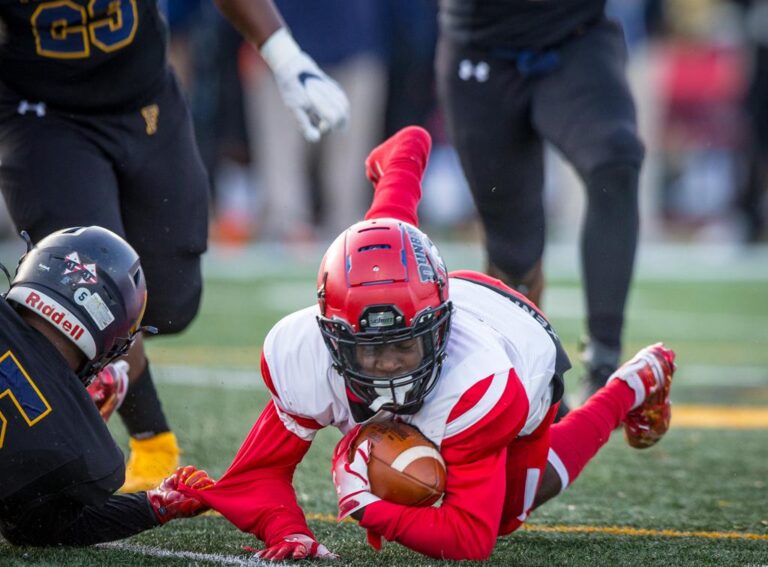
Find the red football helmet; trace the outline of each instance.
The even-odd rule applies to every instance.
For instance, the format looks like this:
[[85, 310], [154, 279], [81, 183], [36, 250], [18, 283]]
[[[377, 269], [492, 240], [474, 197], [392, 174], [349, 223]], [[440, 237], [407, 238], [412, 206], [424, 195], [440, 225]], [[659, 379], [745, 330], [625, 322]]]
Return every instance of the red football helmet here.
[[[435, 385], [441, 369], [449, 332], [452, 307], [448, 297], [448, 278], [445, 266], [436, 248], [425, 234], [412, 225], [393, 219], [384, 218], [359, 222], [342, 233], [328, 249], [321, 263], [318, 276], [319, 325], [337, 370], [344, 378], [352, 399], [362, 401], [374, 412], [380, 409], [403, 414], [417, 412], [425, 398]], [[384, 376], [367, 372], [359, 361], [358, 348], [372, 349], [420, 341], [421, 359], [417, 366], [406, 371]]]

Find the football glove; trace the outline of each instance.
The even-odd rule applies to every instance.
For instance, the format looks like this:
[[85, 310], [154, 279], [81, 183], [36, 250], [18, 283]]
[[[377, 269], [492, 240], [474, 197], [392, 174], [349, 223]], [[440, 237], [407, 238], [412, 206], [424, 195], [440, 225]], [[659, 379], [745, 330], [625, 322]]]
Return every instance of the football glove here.
[[193, 496], [182, 493], [178, 489], [181, 484], [196, 490], [205, 490], [216, 484], [205, 471], [199, 470], [193, 466], [178, 467], [179, 468], [156, 488], [147, 492], [147, 497], [153, 511], [162, 525], [173, 519], [191, 517], [195, 516], [207, 510], [208, 506]]
[[256, 551], [255, 556], [259, 559], [273, 561], [288, 559], [310, 559], [314, 558], [323, 559], [339, 559], [338, 555], [329, 551], [325, 546], [319, 543], [309, 536], [304, 534], [293, 534], [285, 537], [277, 543], [264, 549], [257, 551], [249, 547], [244, 548], [249, 551]]
[[260, 48], [260, 52], [274, 74], [282, 99], [295, 115], [307, 141], [316, 142], [328, 131], [344, 126], [349, 117], [349, 101], [339, 85], [322, 71], [311, 57], [302, 51], [290, 34], [284, 27], [272, 34]]
[[119, 408], [124, 400], [129, 386], [129, 381], [128, 374], [129, 366], [127, 362], [123, 361], [118, 361], [108, 365], [99, 372], [92, 382], [88, 385], [87, 390], [90, 396], [97, 408], [104, 422], [108, 421], [113, 412]]
[[371, 493], [368, 475], [368, 463], [370, 459], [371, 443], [367, 440], [362, 443], [350, 455], [352, 445], [360, 429], [358, 425], [344, 437], [343, 437], [335, 449], [332, 466], [332, 478], [337, 493], [339, 512], [337, 519], [339, 521], [370, 504], [381, 499]]

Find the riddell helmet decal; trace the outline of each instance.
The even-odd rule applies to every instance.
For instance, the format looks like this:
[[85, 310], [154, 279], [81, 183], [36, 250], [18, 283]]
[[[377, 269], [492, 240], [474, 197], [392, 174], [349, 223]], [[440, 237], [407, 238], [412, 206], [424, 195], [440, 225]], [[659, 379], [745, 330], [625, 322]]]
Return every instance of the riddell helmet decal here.
[[70, 275], [74, 283], [93, 284], [97, 283], [96, 263], [86, 264], [81, 263], [79, 256], [77, 252], [73, 252], [65, 256], [65, 268], [64, 275]]
[[94, 338], [81, 321], [70, 311], [53, 298], [40, 291], [21, 285], [13, 288], [8, 292], [7, 298], [23, 305], [37, 314], [55, 327], [80, 348], [89, 359], [94, 358], [97, 353]]

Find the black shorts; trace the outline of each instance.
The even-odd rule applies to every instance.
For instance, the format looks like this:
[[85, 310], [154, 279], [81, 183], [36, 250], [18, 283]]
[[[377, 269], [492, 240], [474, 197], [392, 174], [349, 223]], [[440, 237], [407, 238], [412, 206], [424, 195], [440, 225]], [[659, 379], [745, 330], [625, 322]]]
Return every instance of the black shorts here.
[[552, 48], [558, 60], [550, 69], [527, 77], [521, 73], [519, 59], [509, 50], [479, 47], [454, 41], [444, 33], [439, 40], [437, 59], [438, 91], [446, 115], [449, 134], [456, 148], [488, 236], [489, 243], [500, 242], [521, 276], [542, 256], [545, 234], [543, 141], [553, 143], [583, 178], [603, 166], [619, 163], [641, 164], [644, 149], [637, 135], [634, 103], [624, 73], [627, 53], [621, 28], [612, 22], [601, 19], [583, 32]]
[[35, 242], [55, 230], [71, 226], [101, 225], [125, 237], [140, 255], [148, 286], [148, 305], [143, 322], [156, 326], [163, 332], [178, 332], [187, 326], [197, 312], [201, 293], [200, 255], [206, 250], [209, 190], [208, 179], [197, 150], [189, 111], [175, 80], [169, 71], [165, 87], [153, 103], [135, 111], [116, 114], [73, 114], [46, 107], [45, 112], [31, 100], [25, 106], [13, 92], [0, 91], [0, 185], [12, 218], [18, 230], [27, 230]]

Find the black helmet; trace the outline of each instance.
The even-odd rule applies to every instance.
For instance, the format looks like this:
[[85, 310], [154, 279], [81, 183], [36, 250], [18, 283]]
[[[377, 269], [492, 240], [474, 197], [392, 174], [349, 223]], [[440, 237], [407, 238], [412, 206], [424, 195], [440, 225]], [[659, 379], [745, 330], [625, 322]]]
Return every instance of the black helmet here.
[[28, 250], [21, 258], [6, 298], [10, 301], [33, 312], [54, 326], [81, 350], [88, 361], [77, 373], [86, 384], [102, 368], [115, 358], [126, 353], [139, 329], [147, 299], [145, 279], [138, 255], [124, 239], [109, 230], [97, 226], [68, 228], [53, 233]]

